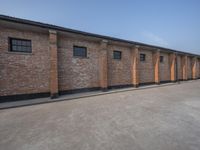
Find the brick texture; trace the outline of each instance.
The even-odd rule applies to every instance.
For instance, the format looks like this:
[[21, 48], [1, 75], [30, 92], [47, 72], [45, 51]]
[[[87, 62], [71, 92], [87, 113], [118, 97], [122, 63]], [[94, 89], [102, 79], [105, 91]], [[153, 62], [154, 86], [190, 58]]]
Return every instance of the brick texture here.
[[55, 98], [58, 97], [58, 68], [57, 64], [58, 60], [57, 51], [57, 32], [55, 31], [50, 30], [49, 33], [49, 41], [50, 57], [50, 66], [51, 64], [50, 69], [50, 88], [51, 98]]
[[139, 79], [140, 83], [148, 83], [156, 81], [154, 79], [154, 70], [153, 59], [153, 55], [152, 51], [146, 50], [140, 48], [139, 51], [140, 54], [146, 54], [146, 61], [143, 62], [139, 61]]
[[183, 59], [181, 55], [178, 55], [177, 60], [178, 76], [178, 79], [181, 80], [183, 80], [183, 66], [182, 59]]
[[[58, 39], [58, 64], [59, 90], [62, 91], [76, 89], [87, 88], [98, 87], [100, 86], [99, 79], [99, 69], [100, 71], [99, 63], [100, 47], [100, 43], [93, 42], [82, 39], [82, 40], [69, 37], [59, 36]], [[73, 45], [87, 47], [87, 58], [74, 57], [73, 54]]]
[[108, 88], [108, 45], [107, 41], [102, 41], [101, 44], [99, 54], [99, 77], [100, 83], [99, 81], [101, 89], [105, 90], [106, 89]]
[[[87, 36], [80, 35], [72, 33], [66, 33], [55, 31], [50, 31], [46, 29], [37, 28], [30, 27], [15, 29], [15, 27], [9, 28], [4, 26], [0, 26], [0, 96], [23, 94], [42, 93], [51, 93], [52, 97], [56, 96], [59, 92], [79, 89], [98, 88], [106, 89], [113, 86], [137, 85], [145, 83], [159, 83], [163, 81], [175, 81], [176, 75], [175, 54], [171, 52], [167, 52], [163, 50], [157, 50], [142, 46], [139, 47], [131, 44], [98, 38], [94, 38]], [[178, 70], [178, 77], [185, 80], [200, 77], [200, 60], [199, 57], [194, 66], [194, 56], [190, 55], [179, 54], [177, 58]], [[32, 53], [10, 52], [9, 49], [9, 37], [25, 39], [31, 40], [32, 44]], [[87, 47], [87, 57], [85, 58], [77, 57], [73, 56], [73, 47], [76, 46]], [[113, 59], [113, 54], [114, 50], [121, 51], [122, 56], [120, 60]], [[146, 61], [140, 61], [140, 54], [146, 54]], [[160, 63], [160, 56], [164, 56], [164, 62]]]
[[160, 81], [170, 81], [171, 80], [170, 77], [170, 63], [169, 59], [170, 61], [169, 54], [165, 53], [162, 53], [161, 51], [160, 56], [163, 56], [164, 57], [164, 61], [161, 63], [160, 63], [159, 67], [160, 65], [159, 73], [160, 71]]
[[192, 79], [192, 58], [190, 57], [188, 57], [187, 70], [188, 74], [187, 72], [188, 76], [188, 79]]
[[[131, 63], [132, 59], [131, 55], [131, 51], [129, 47], [126, 47], [109, 45], [108, 48], [109, 49], [108, 54], [108, 85], [110, 86], [125, 85], [132, 84], [132, 78]], [[122, 56], [121, 60], [115, 59], [113, 59], [113, 51], [116, 51], [114, 50], [121, 51]]]
[[[25, 94], [38, 93], [49, 92], [50, 68], [50, 63], [49, 59], [50, 55], [49, 50], [49, 39], [48, 34], [40, 33], [39, 32], [23, 31], [11, 29], [0, 27], [0, 66], [1, 70], [0, 75], [0, 94], [1, 96], [21, 94]], [[9, 43], [7, 38], [12, 37], [24, 39], [30, 39], [32, 42], [32, 53], [9, 52]]]

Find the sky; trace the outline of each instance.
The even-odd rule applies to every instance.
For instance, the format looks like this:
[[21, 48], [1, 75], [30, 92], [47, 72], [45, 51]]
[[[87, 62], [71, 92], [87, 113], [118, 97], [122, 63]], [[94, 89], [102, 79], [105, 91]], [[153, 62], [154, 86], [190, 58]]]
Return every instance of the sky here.
[[200, 54], [200, 0], [53, 0], [0, 0], [0, 14], [32, 20], [56, 25], [78, 30], [104, 35], [150, 44], [187, 52], [198, 54]]

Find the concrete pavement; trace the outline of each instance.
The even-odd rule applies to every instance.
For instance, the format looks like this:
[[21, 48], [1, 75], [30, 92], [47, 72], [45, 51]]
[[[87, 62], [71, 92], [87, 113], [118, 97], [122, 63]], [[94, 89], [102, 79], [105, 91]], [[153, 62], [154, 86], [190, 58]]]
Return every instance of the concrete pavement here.
[[200, 80], [169, 86], [141, 90], [129, 91], [91, 97], [82, 98], [70, 101], [64, 101], [60, 102], [29, 106], [10, 109], [0, 110], [0, 149], [5, 150], [93, 150], [142, 150], [200, 150]]

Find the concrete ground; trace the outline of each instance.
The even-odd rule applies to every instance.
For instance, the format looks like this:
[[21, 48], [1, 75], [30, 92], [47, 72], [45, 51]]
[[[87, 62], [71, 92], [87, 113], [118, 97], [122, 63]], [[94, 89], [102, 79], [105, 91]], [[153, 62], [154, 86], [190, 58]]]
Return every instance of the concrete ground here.
[[5, 150], [200, 150], [200, 80], [195, 81], [155, 88], [124, 92], [85, 98], [68, 101], [66, 101], [30, 106], [0, 110], [0, 149]]

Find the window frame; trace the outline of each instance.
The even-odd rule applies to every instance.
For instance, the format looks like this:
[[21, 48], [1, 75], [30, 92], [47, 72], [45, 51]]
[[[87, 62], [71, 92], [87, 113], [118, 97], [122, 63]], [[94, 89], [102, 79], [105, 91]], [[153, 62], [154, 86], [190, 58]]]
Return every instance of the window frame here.
[[[87, 47], [74, 45], [73, 48], [73, 57], [83, 58], [87, 58]], [[75, 48], [84, 49], [85, 49], [84, 55], [77, 55], [75, 52]], [[76, 54], [76, 55], [75, 56], [75, 54]]]
[[145, 62], [146, 60], [146, 54], [142, 53], [140, 55], [140, 62]]
[[[32, 41], [30, 39], [26, 39], [18, 38], [9, 37], [8, 40], [9, 38], [9, 51], [11, 52], [15, 52], [18, 53], [16, 52], [23, 53], [32, 53]], [[14, 51], [13, 46], [17, 46], [23, 48], [21, 47], [26, 47], [27, 49], [27, 47], [31, 49], [27, 51], [23, 50], [15, 50]], [[30, 45], [26, 46], [22, 44], [13, 44], [13, 40], [20, 41], [22, 42], [20, 43], [25, 42], [30, 42]]]
[[[121, 60], [122, 58], [122, 52], [118, 50], [114, 50], [113, 53], [113, 59], [117, 60]], [[120, 57], [116, 57], [116, 55], [114, 54], [118, 53]]]
[[[164, 56], [160, 56], [160, 63], [164, 63]], [[161, 58], [162, 58], [162, 59], [161, 60]]]

